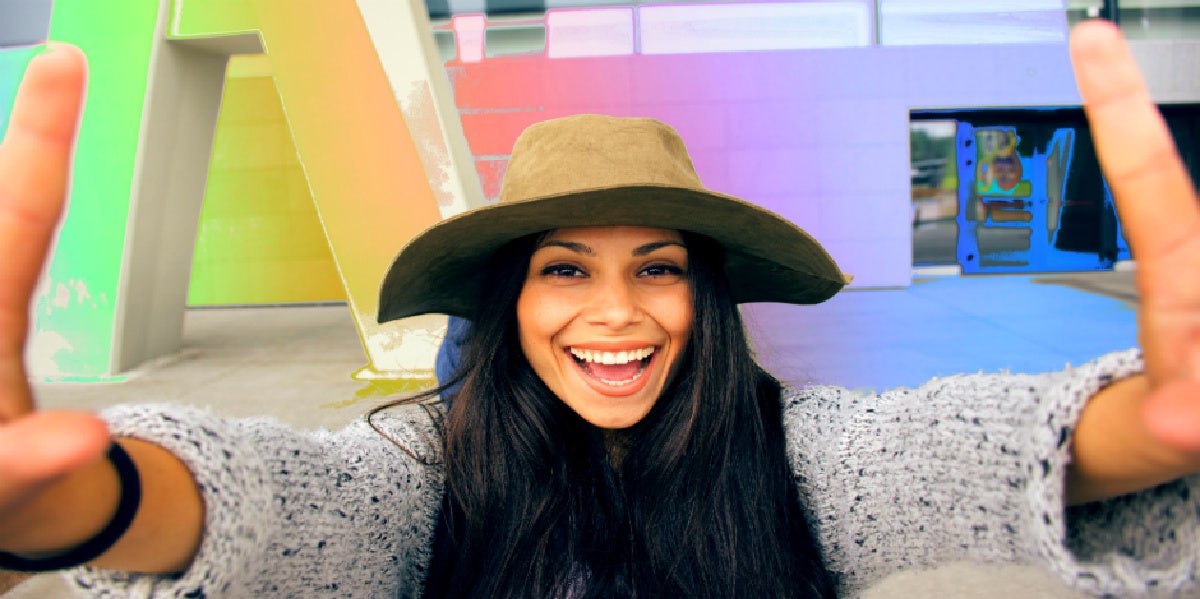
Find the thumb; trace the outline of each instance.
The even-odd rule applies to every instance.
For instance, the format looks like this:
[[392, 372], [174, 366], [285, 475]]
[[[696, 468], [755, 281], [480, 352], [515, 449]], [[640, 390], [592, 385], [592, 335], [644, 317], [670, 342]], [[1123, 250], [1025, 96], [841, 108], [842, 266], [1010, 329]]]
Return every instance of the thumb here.
[[81, 412], [52, 411], [35, 413], [12, 421], [0, 428], [0, 508], [7, 507], [43, 485], [96, 460], [104, 453], [111, 439], [106, 424], [94, 415]]

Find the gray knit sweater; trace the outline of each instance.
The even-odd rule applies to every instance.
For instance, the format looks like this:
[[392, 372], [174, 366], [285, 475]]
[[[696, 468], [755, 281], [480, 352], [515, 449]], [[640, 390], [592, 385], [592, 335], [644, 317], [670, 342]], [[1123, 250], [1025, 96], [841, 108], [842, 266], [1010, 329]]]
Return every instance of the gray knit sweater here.
[[[1170, 594], [1191, 587], [1200, 554], [1197, 490], [1200, 478], [1193, 477], [1116, 500], [1064, 511], [1063, 480], [1072, 428], [1086, 399], [1108, 382], [1141, 370], [1136, 352], [1109, 355], [1082, 367], [1045, 375], [971, 375], [936, 379], [920, 387], [867, 396], [832, 387], [807, 387], [790, 393], [784, 407], [791, 463], [827, 564], [839, 576], [843, 595], [849, 596], [897, 570], [955, 562], [1042, 564], [1074, 587], [1100, 595]], [[207, 504], [206, 531], [198, 554], [188, 570], [178, 577], [135, 575], [84, 568], [70, 574], [78, 588], [98, 597], [419, 597], [430, 556], [431, 536], [441, 499], [443, 471], [434, 408], [397, 407], [374, 418], [404, 449], [360, 421], [339, 432], [297, 432], [269, 419], [229, 420], [179, 406], [123, 406], [104, 413], [116, 433], [153, 440], [174, 452], [192, 468]]]

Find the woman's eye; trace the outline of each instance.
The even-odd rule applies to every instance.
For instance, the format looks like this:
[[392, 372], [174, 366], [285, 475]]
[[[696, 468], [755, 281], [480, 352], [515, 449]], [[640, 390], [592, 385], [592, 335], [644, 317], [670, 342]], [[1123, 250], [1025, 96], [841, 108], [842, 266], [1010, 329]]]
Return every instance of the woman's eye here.
[[655, 278], [678, 277], [683, 274], [683, 269], [675, 265], [669, 264], [655, 264], [643, 268], [640, 274], [643, 276]]
[[579, 267], [568, 264], [553, 264], [542, 267], [541, 276], [568, 278], [582, 277], [586, 274]]

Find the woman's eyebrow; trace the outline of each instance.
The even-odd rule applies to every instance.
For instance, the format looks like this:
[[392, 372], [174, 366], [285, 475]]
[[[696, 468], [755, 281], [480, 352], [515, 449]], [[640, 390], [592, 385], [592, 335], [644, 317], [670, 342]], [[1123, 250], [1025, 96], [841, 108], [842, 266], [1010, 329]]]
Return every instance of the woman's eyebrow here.
[[582, 243], [556, 240], [550, 240], [541, 244], [537, 249], [541, 249], [547, 247], [560, 247], [578, 253], [590, 256], [594, 255], [594, 251], [588, 246]]
[[636, 248], [632, 252], [633, 256], [644, 256], [664, 247], [676, 246], [686, 250], [686, 246], [682, 242], [665, 240], [645, 244]]

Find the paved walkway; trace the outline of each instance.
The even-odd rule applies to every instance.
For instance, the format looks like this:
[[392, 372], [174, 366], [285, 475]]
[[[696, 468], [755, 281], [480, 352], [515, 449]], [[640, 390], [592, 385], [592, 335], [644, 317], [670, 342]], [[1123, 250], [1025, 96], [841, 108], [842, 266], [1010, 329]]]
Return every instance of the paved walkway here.
[[751, 305], [743, 309], [762, 363], [779, 376], [792, 383], [808, 381], [878, 391], [901, 386], [914, 387], [933, 377], [980, 371], [1042, 372], [1085, 362], [1107, 352], [1131, 347], [1137, 344], [1132, 273], [1107, 272], [1064, 275], [924, 278], [905, 289], [848, 291], [821, 305], [800, 307], [776, 304]]

